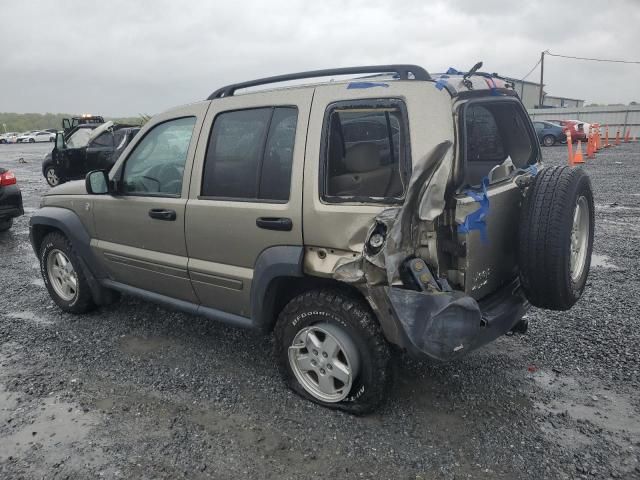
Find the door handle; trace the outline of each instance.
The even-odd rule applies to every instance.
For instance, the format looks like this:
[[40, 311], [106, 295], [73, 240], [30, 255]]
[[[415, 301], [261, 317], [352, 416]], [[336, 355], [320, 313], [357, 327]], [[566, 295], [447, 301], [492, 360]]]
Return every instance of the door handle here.
[[151, 218], [160, 220], [171, 221], [175, 221], [177, 217], [176, 213], [174, 210], [159, 208], [150, 209], [148, 213]]
[[260, 217], [256, 219], [256, 223], [257, 227], [264, 229], [282, 231], [291, 231], [293, 226], [292, 220], [290, 218], [274, 217]]

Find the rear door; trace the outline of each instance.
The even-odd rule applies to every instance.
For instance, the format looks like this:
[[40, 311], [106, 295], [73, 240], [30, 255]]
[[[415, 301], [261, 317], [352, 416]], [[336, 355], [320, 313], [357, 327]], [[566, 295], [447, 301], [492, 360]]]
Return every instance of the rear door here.
[[110, 131], [105, 131], [89, 143], [86, 150], [86, 155], [85, 172], [98, 169], [109, 169], [111, 165], [110, 159], [114, 149], [114, 133]]
[[137, 142], [127, 149], [111, 173], [111, 179], [118, 179], [121, 186], [117, 195], [93, 196], [96, 239], [92, 240], [92, 245], [112, 278], [117, 282], [193, 303], [197, 302], [187, 271], [187, 252], [184, 233], [185, 223], [185, 214], [193, 156], [196, 148], [197, 140], [209, 103], [209, 101], [184, 107], [154, 118], [140, 134]]
[[306, 134], [313, 89], [279, 91], [276, 95], [265, 93], [219, 99], [212, 102], [198, 146], [186, 212], [186, 242], [189, 255], [189, 272], [193, 286], [201, 304], [227, 312], [249, 317], [250, 294], [255, 262], [261, 252], [270, 247], [281, 245], [302, 245], [302, 176]]
[[456, 196], [456, 222], [458, 226], [458, 242], [466, 247], [466, 255], [459, 257], [459, 271], [463, 272], [462, 282], [467, 293], [477, 299], [481, 299], [515, 278], [517, 271], [517, 236], [521, 205], [521, 191], [514, 179], [514, 172], [519, 169], [525, 169], [539, 161], [540, 150], [525, 110], [518, 101], [506, 99], [468, 101], [462, 108], [461, 133], [463, 149], [463, 164], [464, 178]]

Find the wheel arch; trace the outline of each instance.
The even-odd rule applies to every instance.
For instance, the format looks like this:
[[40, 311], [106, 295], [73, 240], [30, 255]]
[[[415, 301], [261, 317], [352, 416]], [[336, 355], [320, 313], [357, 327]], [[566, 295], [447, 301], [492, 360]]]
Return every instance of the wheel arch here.
[[56, 232], [65, 236], [78, 256], [83, 272], [89, 284], [94, 300], [98, 305], [110, 302], [109, 293], [105, 288], [101, 287], [97, 279], [107, 278], [99, 264], [90, 246], [91, 238], [79, 217], [71, 210], [59, 207], [43, 207], [32, 215], [29, 223], [31, 244], [36, 256], [40, 259], [40, 251], [42, 243], [47, 234]]
[[265, 333], [271, 332], [274, 328], [278, 315], [290, 300], [308, 290], [333, 288], [349, 295], [361, 299], [370, 309], [370, 305], [360, 291], [351, 285], [331, 278], [314, 277], [304, 274], [303, 268], [304, 248], [300, 246], [275, 246], [264, 250], [260, 255], [255, 263], [251, 294], [251, 305], [252, 319], [255, 327]]

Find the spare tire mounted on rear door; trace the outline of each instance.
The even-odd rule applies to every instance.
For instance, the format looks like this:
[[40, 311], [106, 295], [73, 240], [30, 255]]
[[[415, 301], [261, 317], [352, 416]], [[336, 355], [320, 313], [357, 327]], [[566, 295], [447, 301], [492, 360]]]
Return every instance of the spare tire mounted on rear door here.
[[519, 228], [518, 261], [522, 286], [527, 297], [534, 306], [555, 310], [569, 310], [581, 296], [589, 272], [594, 234], [594, 205], [592, 189], [588, 175], [580, 168], [565, 167], [545, 167], [535, 178], [525, 196]]

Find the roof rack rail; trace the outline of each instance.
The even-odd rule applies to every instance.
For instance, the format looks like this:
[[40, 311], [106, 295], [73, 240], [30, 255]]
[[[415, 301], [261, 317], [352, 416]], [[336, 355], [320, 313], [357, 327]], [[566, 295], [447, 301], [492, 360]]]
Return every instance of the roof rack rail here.
[[[397, 65], [381, 65], [354, 67], [340, 68], [310, 71], [269, 77], [233, 84], [223, 87], [213, 92], [206, 100], [211, 100], [224, 97], [233, 96], [236, 90], [262, 85], [309, 78], [324, 77], [341, 75], [364, 74], [387, 73], [394, 73], [398, 74], [400, 80], [407, 80], [411, 79], [427, 81], [432, 79], [425, 69], [416, 65], [409, 65], [399, 64]], [[408, 76], [412, 74], [412, 79]]]

